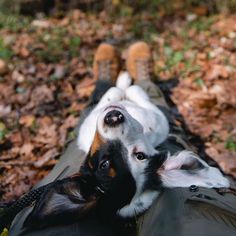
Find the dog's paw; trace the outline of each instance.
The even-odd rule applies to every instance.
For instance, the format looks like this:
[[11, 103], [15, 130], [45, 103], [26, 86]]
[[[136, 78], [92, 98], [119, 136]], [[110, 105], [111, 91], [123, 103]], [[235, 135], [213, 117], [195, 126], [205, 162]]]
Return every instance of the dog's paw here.
[[117, 87], [125, 91], [131, 84], [132, 82], [132, 80], [128, 72], [121, 72], [118, 77], [116, 83], [116, 87]]
[[107, 104], [111, 102], [114, 102], [123, 100], [125, 98], [125, 94], [123, 90], [119, 88], [115, 87], [110, 88], [105, 94], [104, 94], [99, 103], [100, 104]]
[[159, 193], [158, 191], [150, 191], [152, 190], [144, 192], [141, 195], [135, 199], [132, 199], [129, 205], [127, 205], [120, 209], [117, 213], [118, 215], [124, 218], [127, 218], [140, 215], [141, 214], [149, 208], [155, 199], [156, 198], [158, 197]]
[[148, 95], [140, 86], [136, 85], [134, 85], [130, 86], [127, 90], [126, 88], [126, 94], [125, 94], [127, 99], [132, 101], [137, 102], [141, 100], [145, 100], [147, 101], [149, 100], [149, 96]]
[[125, 218], [129, 218], [135, 216], [136, 214], [135, 208], [129, 206], [129, 205], [127, 206], [126, 206], [120, 209], [120, 211], [119, 209], [117, 213], [120, 217]]

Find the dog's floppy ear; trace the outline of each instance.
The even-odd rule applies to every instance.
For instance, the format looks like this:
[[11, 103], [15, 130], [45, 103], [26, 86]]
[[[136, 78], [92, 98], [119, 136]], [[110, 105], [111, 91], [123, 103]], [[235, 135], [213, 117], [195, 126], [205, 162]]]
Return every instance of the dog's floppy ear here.
[[192, 152], [188, 151], [182, 151], [172, 156], [169, 156], [162, 166], [157, 172], [161, 179], [162, 183], [164, 187], [188, 187], [191, 185], [195, 185], [209, 188], [218, 187], [229, 187], [229, 182], [222, 174], [217, 168], [209, 166], [206, 162], [200, 159], [197, 155]]
[[96, 203], [96, 198], [86, 196], [83, 189], [81, 189], [81, 183], [77, 180], [72, 179], [63, 181], [56, 183], [48, 188], [43, 194], [35, 205], [33, 210], [26, 219], [24, 223], [24, 227], [41, 227], [47, 225], [62, 223], [66, 223], [68, 220], [72, 221], [84, 216], [91, 210], [95, 207]]

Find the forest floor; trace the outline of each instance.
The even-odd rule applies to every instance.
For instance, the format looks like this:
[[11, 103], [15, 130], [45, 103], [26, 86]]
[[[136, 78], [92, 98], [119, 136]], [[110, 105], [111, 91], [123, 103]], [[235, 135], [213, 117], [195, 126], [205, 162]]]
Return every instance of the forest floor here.
[[0, 201], [10, 201], [27, 191], [50, 171], [55, 164], [66, 143], [76, 136], [73, 130], [77, 123], [88, 98], [94, 88], [94, 82], [92, 72], [92, 63], [95, 50], [100, 43], [106, 41], [111, 42], [118, 46], [122, 53], [122, 58], [125, 59], [127, 47], [135, 40], [145, 40], [152, 47], [154, 60], [154, 72], [157, 80], [164, 81], [178, 78], [179, 83], [172, 91], [171, 97], [183, 117], [188, 128], [193, 133], [200, 136], [204, 143], [206, 153], [220, 166], [224, 173], [236, 177], [236, 15], [216, 15], [207, 17], [194, 14], [183, 14], [170, 17], [149, 14], [144, 12], [138, 15], [125, 14], [117, 16], [110, 16], [104, 12], [96, 15], [83, 13], [77, 10], [69, 13], [61, 19], [53, 18], [30, 18], [0, 14]]

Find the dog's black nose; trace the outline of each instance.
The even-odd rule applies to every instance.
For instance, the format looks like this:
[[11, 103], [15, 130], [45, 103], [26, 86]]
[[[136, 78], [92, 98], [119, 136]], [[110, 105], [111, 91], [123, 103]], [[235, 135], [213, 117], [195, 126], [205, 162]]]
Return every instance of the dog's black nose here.
[[124, 116], [120, 111], [116, 110], [111, 110], [113, 111], [109, 111], [106, 115], [104, 119], [105, 124], [107, 124], [109, 126], [113, 127], [120, 124], [124, 122], [125, 118], [124, 120]]

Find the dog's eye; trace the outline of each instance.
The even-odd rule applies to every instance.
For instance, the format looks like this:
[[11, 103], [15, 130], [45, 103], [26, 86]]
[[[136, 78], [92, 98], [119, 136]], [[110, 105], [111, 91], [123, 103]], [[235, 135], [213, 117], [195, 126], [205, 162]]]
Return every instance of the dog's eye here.
[[110, 161], [108, 160], [104, 160], [106, 161], [102, 161], [102, 162], [99, 167], [99, 168], [103, 170], [108, 169], [110, 165]]
[[135, 152], [135, 157], [139, 160], [143, 160], [147, 158], [145, 154], [141, 152], [137, 152], [136, 154]]

